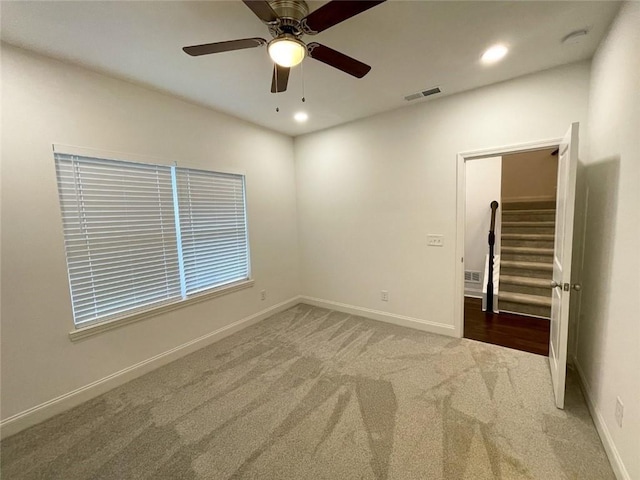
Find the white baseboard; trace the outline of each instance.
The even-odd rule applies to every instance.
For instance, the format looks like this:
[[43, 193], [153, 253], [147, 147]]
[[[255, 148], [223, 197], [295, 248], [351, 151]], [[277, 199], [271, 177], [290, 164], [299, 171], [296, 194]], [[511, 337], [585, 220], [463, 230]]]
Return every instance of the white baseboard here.
[[455, 329], [454, 325], [450, 325], [386, 312], [341, 303], [322, 299], [305, 296], [300, 296], [300, 302], [345, 313], [361, 316], [384, 322], [428, 332], [455, 337]]
[[131, 380], [195, 351], [218, 341], [238, 331], [248, 327], [274, 314], [285, 310], [300, 303], [300, 295], [270, 307], [185, 343], [114, 373], [96, 381], [21, 412], [5, 419], [0, 422], [0, 438], [5, 438], [83, 403]]
[[465, 287], [464, 294], [465, 297], [479, 298], [483, 298], [483, 293], [481, 289], [479, 289], [469, 288]]
[[545, 320], [550, 321], [550, 317], [543, 317], [535, 315], [520, 312], [510, 311], [511, 310], [497, 309], [499, 310], [495, 313], [507, 313], [516, 315], [521, 316], [533, 318], [541, 320]]
[[580, 384], [589, 410], [603, 445], [608, 458], [610, 462], [615, 475], [618, 480], [632, 480], [624, 464], [614, 443], [604, 419], [597, 408], [592, 398], [590, 386], [582, 369], [576, 358], [574, 356], [573, 364], [578, 374], [580, 380]]

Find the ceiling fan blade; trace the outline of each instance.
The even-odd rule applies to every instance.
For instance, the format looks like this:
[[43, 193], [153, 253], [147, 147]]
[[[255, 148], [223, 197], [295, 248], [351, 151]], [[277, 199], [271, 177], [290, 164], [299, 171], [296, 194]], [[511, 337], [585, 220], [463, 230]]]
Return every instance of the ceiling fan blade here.
[[362, 78], [371, 70], [370, 66], [363, 63], [344, 54], [323, 45], [313, 42], [307, 45], [308, 52], [310, 57], [358, 78]]
[[278, 16], [271, 6], [268, 1], [264, 0], [243, 0], [243, 2], [246, 6], [252, 10], [254, 14], [264, 22], [267, 23], [275, 22], [278, 18]]
[[258, 47], [267, 43], [265, 39], [259, 38], [246, 38], [248, 39], [243, 39], [205, 44], [185, 47], [183, 49], [184, 52], [192, 56], [197, 56], [224, 52], [244, 49]]
[[311, 13], [303, 19], [301, 24], [306, 34], [316, 34], [380, 4], [386, 0], [358, 0], [354, 1], [350, 0], [333, 0], [326, 4]]
[[271, 88], [271, 93], [280, 93], [286, 91], [287, 87], [290, 69], [289, 67], [283, 67], [275, 63], [273, 72]]

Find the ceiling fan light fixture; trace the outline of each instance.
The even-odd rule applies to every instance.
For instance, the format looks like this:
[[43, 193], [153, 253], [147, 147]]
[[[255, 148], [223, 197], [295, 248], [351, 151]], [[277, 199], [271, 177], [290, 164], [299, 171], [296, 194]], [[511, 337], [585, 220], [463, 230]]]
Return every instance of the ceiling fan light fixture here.
[[271, 58], [275, 63], [283, 67], [292, 67], [300, 64], [306, 55], [306, 48], [305, 44], [291, 35], [285, 35], [276, 38], [269, 42], [268, 51]]

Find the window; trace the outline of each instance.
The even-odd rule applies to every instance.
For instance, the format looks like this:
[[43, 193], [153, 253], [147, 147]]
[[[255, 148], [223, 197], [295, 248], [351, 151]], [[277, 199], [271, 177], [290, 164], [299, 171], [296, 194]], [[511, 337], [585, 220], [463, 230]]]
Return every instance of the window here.
[[164, 304], [183, 300], [194, 294], [249, 278], [249, 257], [246, 220], [244, 176], [218, 173], [193, 169], [110, 160], [66, 154], [55, 152], [55, 158], [74, 320], [78, 327]]
[[244, 200], [244, 185], [243, 178], [237, 175], [227, 175], [204, 171], [180, 168], [176, 168], [178, 208], [179, 212], [182, 250], [182, 263], [184, 271], [185, 291], [187, 295], [212, 286], [228, 283], [248, 276], [248, 250]]

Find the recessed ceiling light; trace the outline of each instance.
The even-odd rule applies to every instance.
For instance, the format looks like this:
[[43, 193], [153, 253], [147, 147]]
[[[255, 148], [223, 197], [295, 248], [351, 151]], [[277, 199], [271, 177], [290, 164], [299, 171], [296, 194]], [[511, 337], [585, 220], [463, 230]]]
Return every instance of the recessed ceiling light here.
[[503, 45], [499, 44], [491, 47], [485, 51], [481, 58], [482, 62], [486, 64], [491, 64], [496, 62], [502, 59], [508, 52], [508, 48]]
[[297, 112], [296, 114], [295, 112], [294, 118], [296, 121], [302, 123], [302, 122], [306, 122], [308, 119], [308, 114], [304, 112]]

